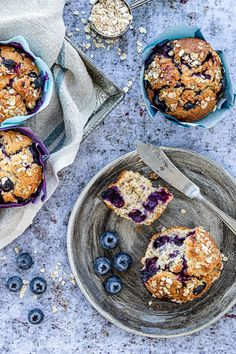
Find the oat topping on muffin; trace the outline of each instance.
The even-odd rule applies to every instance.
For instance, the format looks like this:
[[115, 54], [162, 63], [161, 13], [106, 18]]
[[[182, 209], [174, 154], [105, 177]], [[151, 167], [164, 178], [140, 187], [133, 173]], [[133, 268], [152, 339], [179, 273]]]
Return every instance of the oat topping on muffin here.
[[16, 130], [5, 130], [0, 132], [0, 204], [23, 203], [31, 200], [36, 194], [43, 179], [43, 173], [42, 166], [39, 160], [39, 154], [37, 149], [31, 138]]
[[0, 122], [2, 122], [8, 118], [20, 115], [26, 115], [32, 113], [41, 95], [44, 82], [43, 78], [40, 73], [39, 70], [34, 61], [28, 54], [21, 49], [8, 45], [0, 45]]
[[192, 122], [200, 119], [206, 116], [211, 112], [215, 110], [219, 99], [224, 89], [223, 76], [223, 69], [220, 57], [206, 41], [195, 38], [184, 38], [159, 44], [154, 48], [153, 53], [147, 61], [145, 75], [146, 87], [148, 98], [157, 109], [176, 118], [181, 121]]
[[115, 182], [109, 185], [107, 189], [103, 191], [102, 196], [104, 203], [118, 215], [122, 217], [133, 221], [136, 223], [149, 225], [159, 218], [173, 198], [173, 195], [165, 188], [161, 186], [157, 187], [153, 186], [151, 181], [137, 172], [129, 171], [122, 171]]
[[197, 227], [193, 229], [182, 227], [173, 227], [164, 230], [152, 237], [144, 257], [141, 261], [143, 265], [142, 275], [143, 281], [148, 290], [157, 298], [162, 300], [182, 303], [193, 300], [200, 297], [211, 287], [214, 282], [220, 276], [223, 266], [221, 252], [210, 234], [201, 227]]

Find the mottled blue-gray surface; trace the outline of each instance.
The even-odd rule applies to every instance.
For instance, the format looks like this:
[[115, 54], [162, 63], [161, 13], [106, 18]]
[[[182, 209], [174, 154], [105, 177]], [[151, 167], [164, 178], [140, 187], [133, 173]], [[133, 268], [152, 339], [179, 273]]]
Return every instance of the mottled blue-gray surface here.
[[[192, 149], [208, 157], [224, 167], [235, 177], [236, 173], [235, 145], [236, 141], [235, 124], [235, 110], [231, 111], [225, 119], [208, 131], [200, 128], [186, 129], [163, 120], [160, 115], [156, 121], [150, 119], [144, 109], [138, 80], [142, 57], [137, 52], [137, 41], [145, 44], [163, 29], [175, 24], [198, 24], [207, 38], [216, 49], [225, 49], [233, 81], [236, 82], [236, 4], [234, 0], [175, 0], [153, 0], [151, 3], [135, 11], [133, 29], [112, 46], [105, 43], [106, 48], [98, 48], [93, 43], [88, 50], [84, 47], [87, 54], [121, 87], [127, 87], [128, 81], [132, 80], [133, 84], [122, 103], [82, 144], [75, 162], [60, 174], [61, 183], [56, 193], [46, 204], [35, 219], [33, 224], [20, 238], [0, 252], [1, 281], [0, 286], [0, 353], [28, 354], [33, 353], [47, 354], [88, 353], [155, 353], [166, 354], [170, 353], [197, 354], [235, 353], [236, 349], [235, 339], [236, 335], [236, 309], [234, 308], [218, 322], [196, 334], [182, 338], [157, 340], [139, 337], [125, 332], [114, 326], [99, 315], [85, 299], [71, 277], [66, 250], [66, 235], [68, 219], [74, 203], [82, 189], [94, 174], [109, 162], [134, 148], [133, 142], [138, 139], [156, 144]], [[22, 298], [7, 291], [4, 284], [7, 277], [17, 273], [15, 264], [16, 252], [22, 251], [30, 251], [36, 261], [32, 269], [22, 274], [23, 279], [27, 281], [37, 274], [45, 276], [48, 281], [49, 287], [46, 293], [37, 299], [33, 297], [28, 288]], [[81, 46], [93, 42], [85, 35], [83, 20], [88, 17], [90, 5], [88, 0], [69, 0], [65, 7], [64, 15], [70, 38]], [[27, 312], [34, 307], [41, 307], [45, 314], [45, 321], [40, 326], [30, 326], [27, 321]], [[127, 55], [127, 59], [122, 61], [117, 52], [118, 48]], [[140, 25], [147, 29], [147, 35], [139, 33]], [[79, 16], [74, 15], [75, 10], [81, 11]]]

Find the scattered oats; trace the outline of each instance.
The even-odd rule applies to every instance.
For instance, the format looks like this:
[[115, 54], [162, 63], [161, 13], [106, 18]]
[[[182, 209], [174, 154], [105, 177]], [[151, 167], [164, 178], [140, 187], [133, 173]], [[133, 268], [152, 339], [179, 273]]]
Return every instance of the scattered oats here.
[[131, 81], [130, 79], [127, 84], [128, 87], [132, 87], [133, 83], [132, 79]]
[[91, 36], [90, 35], [86, 35], [86, 40], [90, 40], [91, 38]]
[[73, 274], [70, 274], [70, 280], [73, 285], [76, 285], [76, 282], [74, 277]]
[[40, 271], [42, 273], [46, 272], [45, 271], [45, 268], [41, 268]]
[[65, 281], [63, 279], [61, 282], [62, 287], [63, 286], [65, 285]]
[[91, 45], [90, 43], [86, 43], [84, 47], [87, 49], [88, 49], [92, 46]]
[[228, 257], [226, 256], [225, 255], [222, 259], [224, 260], [222, 261], [228, 261]]
[[55, 305], [51, 305], [53, 306], [50, 308], [52, 308], [52, 312], [53, 314], [58, 312], [58, 310], [56, 306]]
[[181, 209], [181, 213], [182, 215], [186, 214], [187, 211], [185, 209]]
[[56, 278], [58, 275], [58, 271], [56, 270], [50, 273], [50, 274], [52, 278]]
[[153, 180], [157, 180], [158, 179], [158, 175], [154, 172], [152, 172], [149, 174], [149, 178]]
[[123, 90], [126, 94], [129, 90], [129, 88], [127, 87], [123, 87]]
[[146, 34], [147, 32], [147, 30], [143, 27], [139, 27], [139, 32], [142, 34]]
[[18, 252], [20, 251], [18, 246], [14, 248], [16, 254], [20, 253]]
[[74, 35], [73, 32], [68, 32], [67, 35], [68, 37], [72, 37]]
[[24, 280], [23, 281], [23, 285], [21, 289], [19, 294], [20, 298], [23, 298], [25, 295], [29, 282]]
[[75, 10], [73, 14], [76, 16], [79, 16], [80, 14], [81, 13], [77, 10]]
[[123, 53], [120, 55], [120, 59], [123, 61], [126, 60], [127, 56], [125, 53]]
[[94, 54], [92, 52], [90, 56], [93, 60], [94, 57]]
[[81, 30], [79, 29], [81, 28], [77, 27], [76, 26], [75, 31], [79, 32]]
[[150, 302], [149, 300], [148, 305], [151, 306], [153, 302], [151, 300]]
[[143, 47], [143, 46], [142, 42], [138, 41], [136, 42], [137, 46], [142, 47]]
[[84, 28], [84, 32], [87, 33], [91, 33], [91, 29], [89, 25], [86, 25]]
[[82, 17], [81, 21], [83, 24], [87, 24], [87, 20], [83, 18]]

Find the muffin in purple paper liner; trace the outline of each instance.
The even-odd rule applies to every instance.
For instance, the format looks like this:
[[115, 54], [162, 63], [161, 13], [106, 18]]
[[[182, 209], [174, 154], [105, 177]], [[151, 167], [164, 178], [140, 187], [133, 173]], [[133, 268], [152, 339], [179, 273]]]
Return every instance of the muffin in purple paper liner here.
[[45, 162], [49, 154], [49, 152], [43, 143], [34, 133], [30, 128], [12, 127], [10, 128], [1, 128], [0, 131], [0, 208], [6, 208], [23, 206], [31, 202], [35, 203], [40, 197], [43, 202], [46, 196]]

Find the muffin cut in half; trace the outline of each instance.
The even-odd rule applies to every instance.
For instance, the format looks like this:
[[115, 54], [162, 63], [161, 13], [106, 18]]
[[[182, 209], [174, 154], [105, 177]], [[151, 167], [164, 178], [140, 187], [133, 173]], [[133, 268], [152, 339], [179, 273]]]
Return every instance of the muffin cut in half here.
[[104, 203], [118, 215], [127, 219], [132, 220], [136, 223], [150, 225], [157, 219], [158, 219], [165, 210], [170, 201], [173, 199], [173, 195], [165, 188], [160, 186], [158, 187], [154, 187], [151, 181], [137, 172], [125, 170], [121, 172], [116, 181], [110, 184], [106, 190], [101, 194]]
[[146, 62], [145, 80], [147, 96], [154, 106], [162, 112], [174, 117], [179, 120], [185, 122], [193, 122], [203, 118], [216, 109], [216, 106], [225, 88], [224, 79], [224, 72], [220, 57], [217, 52], [213, 50], [209, 43], [203, 40], [196, 38], [183, 38], [158, 44], [153, 50], [153, 52]]
[[144, 267], [141, 272], [143, 281], [147, 289], [158, 299], [180, 303], [191, 301], [200, 297], [211, 287], [214, 282], [220, 275], [223, 267], [221, 254], [217, 245], [209, 233], [201, 227], [197, 227], [193, 229], [179, 226], [166, 229], [157, 234], [153, 235], [149, 244], [145, 255], [141, 261]]

